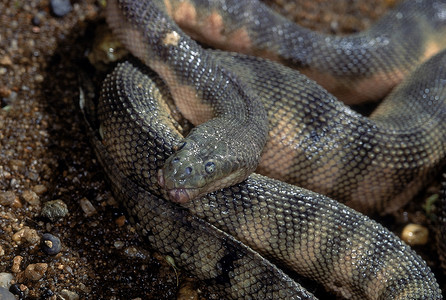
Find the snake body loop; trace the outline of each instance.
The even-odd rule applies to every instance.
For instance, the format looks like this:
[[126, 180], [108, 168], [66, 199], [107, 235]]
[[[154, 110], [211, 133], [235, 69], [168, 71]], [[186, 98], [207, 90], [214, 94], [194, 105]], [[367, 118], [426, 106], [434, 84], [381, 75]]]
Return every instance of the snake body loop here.
[[[203, 19], [211, 22], [211, 29], [225, 35], [223, 41], [230, 43], [237, 36], [244, 46], [247, 40], [254, 45], [251, 27], [245, 26], [229, 29], [222, 16], [235, 12], [235, 17], [249, 14], [243, 5], [255, 2], [226, 3], [233, 6], [225, 11], [222, 6], [198, 13], [208, 3], [224, 3], [219, 1], [148, 1], [110, 0], [108, 6], [108, 23], [130, 51], [159, 75], [163, 82], [151, 83], [152, 73], [136, 63], [122, 63], [104, 82], [97, 113], [101, 125], [102, 141], [93, 136], [92, 140], [118, 197], [124, 201], [140, 230], [159, 250], [178, 259], [180, 265], [201, 278], [213, 282], [219, 295], [237, 298], [285, 295], [296, 290], [296, 299], [313, 297], [253, 253], [250, 248], [267, 258], [320, 283], [327, 289], [346, 298], [387, 299], [442, 299], [434, 277], [422, 259], [382, 226], [357, 212], [325, 196], [267, 177], [251, 173], [260, 159], [258, 170], [267, 175], [296, 183], [333, 197], [361, 211], [385, 213], [394, 210], [420, 190], [445, 162], [446, 146], [446, 52], [431, 56], [442, 48], [444, 41], [439, 38], [443, 24], [444, 3], [440, 1], [408, 1], [367, 32], [348, 38], [323, 37], [323, 41], [332, 45], [338, 54], [315, 64], [329, 49], [319, 43], [322, 36], [303, 30], [304, 37], [312, 38], [314, 57], [300, 63], [305, 69], [325, 65], [331, 70], [329, 61], [340, 60], [344, 87], [357, 80], [376, 79], [394, 84], [411, 69], [416, 69], [403, 84], [397, 87], [369, 119], [354, 112], [314, 82], [294, 70], [266, 60], [245, 55], [204, 50], [180, 30], [172, 19], [190, 30]], [[183, 114], [198, 126], [184, 139], [181, 128], [171, 115], [169, 106], [170, 96]], [[274, 28], [292, 37], [291, 25], [280, 25], [266, 13], [255, 24]], [[215, 258], [193, 254], [193, 245], [202, 249], [209, 240], [221, 251]], [[379, 31], [394, 20], [401, 32], [392, 32], [391, 37]], [[165, 205], [166, 225], [150, 210]], [[410, 47], [397, 59], [400, 49], [393, 39]], [[427, 33], [405, 41], [415, 28]], [[243, 243], [240, 249], [224, 234], [219, 229]], [[163, 202], [162, 197], [182, 204], [182, 208]], [[178, 19], [178, 12], [186, 12], [190, 20]], [[261, 265], [260, 269], [242, 264], [255, 261]], [[297, 35], [289, 43], [299, 45], [302, 36]], [[198, 229], [201, 225], [207, 238], [200, 240]], [[179, 226], [175, 239], [167, 238], [174, 231], [173, 226]], [[190, 219], [192, 223], [174, 221], [174, 217]], [[258, 275], [266, 270], [274, 273], [271, 277]], [[237, 257], [228, 255], [228, 250], [237, 250]], [[251, 281], [246, 278], [250, 272], [257, 272]], [[208, 37], [209, 29], [196, 35]], [[263, 12], [264, 7], [260, 6], [251, 13]], [[320, 73], [325, 77], [332, 72], [324, 70]], [[414, 67], [430, 57], [422, 66]], [[285, 42], [279, 39], [279, 49]]]
[[[346, 298], [359, 299], [440, 299], [441, 295], [433, 275], [423, 260], [395, 236], [380, 225], [359, 213], [327, 197], [269, 178], [254, 174], [244, 182], [187, 202], [182, 206], [193, 215], [210, 223], [204, 227], [204, 234], [214, 230], [212, 224], [266, 257], [322, 284], [325, 288]], [[221, 273], [220, 255], [208, 257], [202, 249], [207, 247], [226, 249], [226, 239], [207, 244], [194, 229], [193, 224], [177, 222], [171, 226], [169, 221], [160, 221], [172, 215], [174, 211], [184, 211], [161, 198], [166, 192], [157, 185], [157, 171], [172, 152], [174, 147], [181, 138], [180, 127], [171, 116], [163, 98], [169, 97], [165, 87], [157, 81], [150, 81], [154, 74], [137, 64], [127, 62], [118, 66], [104, 83], [98, 114], [103, 128], [103, 141], [93, 140], [99, 156], [107, 164], [106, 169], [118, 196], [129, 209], [143, 235], [149, 238], [151, 245], [163, 253], [174, 257], [177, 264], [204, 279], [216, 282]], [[256, 276], [262, 273], [250, 264], [248, 269], [231, 258], [224, 263], [230, 267], [226, 276], [231, 279], [223, 293], [217, 284], [215, 288], [221, 297], [239, 299], [252, 297], [256, 299], [276, 299], [261, 296], [271, 290], [280, 290], [284, 288], [273, 282], [266, 285]], [[159, 218], [150, 210], [153, 205], [165, 207]], [[117, 184], [122, 177], [133, 183], [131, 188]], [[213, 270], [204, 278], [202, 267]], [[256, 287], [260, 290], [259, 294], [246, 292]], [[298, 295], [303, 292], [298, 288], [294, 293]], [[174, 242], [170, 234], [179, 240]]]
[[[279, 65], [244, 56], [221, 54], [203, 49], [182, 32], [164, 11], [172, 13], [175, 9], [172, 3], [157, 1], [138, 2], [120, 1], [119, 6], [112, 1], [109, 7], [108, 22], [130, 51], [157, 72], [167, 84], [180, 111], [195, 124], [198, 117], [209, 121], [200, 125], [189, 134], [183, 147], [169, 159], [158, 175], [159, 183], [169, 191], [171, 201], [184, 202], [192, 198], [244, 180], [256, 167], [262, 153], [258, 172], [263, 174], [325, 194], [366, 213], [387, 213], [395, 210], [414, 196], [434, 174], [434, 170], [445, 161], [445, 115], [443, 69], [431, 73], [429, 67], [393, 92], [369, 120], [354, 112], [298, 73]], [[363, 69], [362, 64], [369, 66], [368, 73], [388, 72], [387, 68], [406, 70], [408, 66], [423, 60], [420, 55], [433, 47], [438, 50], [442, 39], [434, 47], [428, 42], [432, 35], [441, 34], [442, 24], [439, 16], [443, 7], [436, 1], [423, 0], [404, 5], [381, 21], [388, 25], [394, 19], [403, 19], [422, 30], [430, 17], [434, 33], [427, 31], [418, 45], [406, 45], [411, 53], [401, 52], [397, 45], [379, 47], [379, 58], [366, 55], [359, 59], [352, 54], [350, 63]], [[378, 31], [385, 25], [376, 25], [368, 34], [364, 33], [360, 38], [346, 37], [342, 44], [350, 47], [351, 51], [371, 51], [363, 45], [367, 39], [371, 44], [379, 35], [382, 39], [388, 34]], [[399, 34], [393, 32], [392, 45], [405, 42], [410, 29], [399, 27]], [[322, 46], [319, 56], [334, 55]], [[213, 112], [204, 118], [203, 107]], [[356, 78], [358, 73], [344, 71]], [[396, 60], [391, 65], [384, 58], [392, 60]], [[401, 64], [400, 57], [409, 62]]]
[[262, 56], [292, 65], [327, 89], [331, 93], [349, 104], [381, 99], [397, 84], [421, 62], [426, 60], [446, 46], [444, 35], [446, 31], [446, 21], [444, 17], [446, 9], [444, 1], [433, 0], [413, 1], [404, 1], [380, 19], [367, 30], [347, 36], [331, 36], [315, 32], [302, 27], [279, 15], [257, 0], [238, 1], [234, 0], [166, 0], [169, 14], [188, 34], [201, 41], [217, 48]]
[[446, 74], [445, 69], [438, 67], [446, 63], [445, 59], [441, 56], [429, 61], [389, 95], [373, 114], [367, 118], [351, 110], [313, 82], [294, 71], [279, 65], [256, 58], [220, 52], [213, 54], [236, 74], [243, 83], [252, 87], [262, 101], [268, 113], [269, 125], [269, 138], [257, 171], [264, 175], [289, 182], [329, 196], [365, 213], [386, 213], [396, 210], [412, 198], [441, 167], [446, 157], [446, 94], [445, 84]]

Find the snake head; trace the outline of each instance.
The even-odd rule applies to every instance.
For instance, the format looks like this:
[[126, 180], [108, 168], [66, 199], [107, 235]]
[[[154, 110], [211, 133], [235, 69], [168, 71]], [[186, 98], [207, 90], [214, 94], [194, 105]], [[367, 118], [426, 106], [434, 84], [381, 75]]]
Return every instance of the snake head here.
[[158, 184], [167, 191], [171, 201], [178, 203], [184, 203], [197, 197], [217, 190], [228, 186], [243, 180], [248, 176], [242, 168], [243, 172], [229, 159], [221, 153], [225, 153], [224, 149], [220, 149], [218, 145], [212, 146], [212, 150], [203, 144], [188, 140], [182, 143], [176, 153], [175, 153], [167, 159], [163, 168], [158, 171]]

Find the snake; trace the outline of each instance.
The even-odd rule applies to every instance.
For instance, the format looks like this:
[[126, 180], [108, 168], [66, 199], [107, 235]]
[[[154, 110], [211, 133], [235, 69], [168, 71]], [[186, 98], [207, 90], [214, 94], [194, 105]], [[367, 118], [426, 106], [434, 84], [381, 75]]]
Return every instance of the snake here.
[[[211, 6], [207, 13], [194, 13], [192, 8], [201, 9], [206, 1], [178, 2], [176, 9], [171, 1], [108, 1], [108, 23], [123, 44], [141, 61], [154, 71], [168, 88], [172, 100], [184, 116], [197, 126], [185, 136], [167, 104], [152, 99], [169, 93], [148, 83], [154, 74], [139, 64], [123, 63], [105, 81], [98, 110], [100, 136], [92, 135], [93, 144], [117, 195], [128, 208], [143, 235], [160, 249], [179, 259], [180, 265], [204, 280], [211, 280], [218, 291], [223, 286], [225, 298], [303, 298], [312, 297], [281, 272], [271, 271], [283, 281], [263, 277], [243, 259], [258, 259], [269, 269], [269, 265], [252, 251], [321, 284], [327, 289], [348, 298], [387, 299], [441, 299], [441, 293], [430, 270], [417, 254], [382, 226], [354, 210], [319, 193], [335, 198], [358, 210], [387, 213], [418, 192], [445, 161], [444, 117], [445, 53], [436, 54], [442, 47], [438, 41], [444, 20], [444, 3], [437, 1], [406, 1], [369, 30], [349, 39], [323, 37], [322, 40], [336, 48], [340, 58], [330, 57], [329, 61], [339, 60], [346, 81], [383, 78], [386, 83], [396, 84], [401, 74], [416, 70], [388, 96], [369, 119], [354, 112], [317, 84], [300, 73], [271, 61], [247, 55], [205, 50], [186, 35], [175, 23], [200, 24], [198, 14], [225, 35], [223, 44], [230, 44], [231, 37], [246, 44], [259, 45], [250, 35], [252, 28], [238, 24], [240, 31], [222, 30], [220, 16], [232, 13], [241, 20], [248, 8], [263, 17], [261, 5], [215, 1], [220, 7]], [[291, 27], [265, 17], [253, 24], [271, 27], [276, 35], [291, 38], [292, 45], [309, 36], [313, 48], [327, 49], [317, 43], [317, 35], [304, 30], [301, 37], [291, 34]], [[401, 30], [412, 35], [413, 23], [419, 23], [424, 32], [432, 33], [409, 39], [400, 32], [394, 35], [378, 34], [390, 21], [400, 20]], [[194, 250], [210, 245], [196, 231], [195, 217], [208, 224], [203, 234], [218, 239], [214, 244], [224, 252], [213, 251], [198, 258]], [[403, 64], [382, 59], [398, 56], [399, 44], [409, 40], [410, 52], [401, 72], [394, 71]], [[306, 69], [327, 67], [324, 77], [333, 70], [328, 61], [318, 62], [317, 56], [300, 60], [305, 74], [309, 74]], [[152, 218], [154, 208], [148, 208], [151, 201], [162, 202], [168, 212]], [[274, 179], [274, 172], [285, 173], [284, 180], [314, 189], [317, 193]], [[171, 238], [172, 222], [178, 225], [175, 243]], [[390, 78], [377, 71], [378, 67], [389, 67]], [[232, 236], [245, 245], [235, 250]], [[256, 275], [248, 281], [247, 265]], [[272, 55], [276, 60], [291, 47]], [[251, 173], [255, 168], [268, 177]], [[177, 20], [180, 10], [187, 20]], [[247, 47], [243, 52], [263, 52]], [[189, 214], [187, 223], [181, 223], [183, 216]], [[345, 62], [347, 52], [354, 60]], [[383, 56], [371, 54], [377, 48]], [[201, 184], [204, 180], [213, 182], [210, 186]], [[161, 198], [180, 203], [179, 207]], [[365, 64], [358, 63], [358, 52]], [[200, 269], [194, 259], [203, 262]], [[178, 211], [182, 217], [172, 217]]]
[[[131, 3], [123, 10], [109, 4], [108, 22], [116, 35], [133, 54], [157, 72], [169, 86], [177, 105], [184, 116], [196, 126], [177, 146], [178, 150], [172, 155], [158, 174], [159, 182], [169, 191], [170, 199], [177, 202], [183, 202], [241, 181], [254, 171], [278, 179], [327, 195], [362, 212], [372, 213], [389, 213], [399, 208], [419, 191], [443, 162], [445, 157], [443, 111], [428, 103], [441, 103], [435, 96], [436, 86], [426, 86], [420, 96], [429, 98], [425, 105], [407, 105], [407, 97], [419, 97], [410, 87], [406, 92], [394, 92], [368, 119], [354, 112], [323, 89], [305, 94], [305, 89], [313, 90], [312, 83], [298, 73], [273, 64], [267, 65], [246, 59], [243, 64], [226, 57], [205, 50], [179, 28], [169, 15], [169, 6], [174, 12], [173, 3], [154, 2], [151, 7], [144, 3]], [[408, 15], [402, 22], [407, 23], [413, 19], [423, 24], [429, 20], [439, 36], [444, 30], [443, 7], [436, 1], [408, 1], [403, 4], [382, 21], [353, 41], [341, 43], [362, 50], [365, 36], [370, 35], [372, 40], [385, 40], [386, 34], [375, 33], [393, 20]], [[396, 69], [399, 64], [391, 65], [381, 57], [400, 56], [391, 52], [399, 49], [395, 44], [416, 39], [399, 34], [399, 39], [385, 48], [389, 52], [371, 57], [372, 49], [364, 52], [364, 67], [356, 67], [365, 72], [363, 76], [353, 73], [346, 77], [376, 77], [374, 64], [381, 64]], [[441, 43], [437, 43], [435, 47], [428, 41], [418, 40], [419, 46], [405, 45], [418, 55], [408, 61], [409, 65], [422, 62], [427, 52], [434, 53]], [[413, 17], [413, 11], [427, 14], [423, 21]], [[244, 9], [235, 6], [237, 14], [245, 15], [251, 5]], [[419, 110], [432, 117], [429, 122], [419, 117]], [[275, 24], [279, 22], [267, 19], [260, 23]], [[203, 7], [204, 3], [196, 3], [196, 7]], [[260, 88], [266, 86], [276, 86], [270, 89]], [[218, 102], [214, 99], [230, 99]], [[209, 7], [211, 12], [218, 8]], [[392, 81], [384, 76], [386, 82]], [[284, 80], [273, 80], [280, 77]]]

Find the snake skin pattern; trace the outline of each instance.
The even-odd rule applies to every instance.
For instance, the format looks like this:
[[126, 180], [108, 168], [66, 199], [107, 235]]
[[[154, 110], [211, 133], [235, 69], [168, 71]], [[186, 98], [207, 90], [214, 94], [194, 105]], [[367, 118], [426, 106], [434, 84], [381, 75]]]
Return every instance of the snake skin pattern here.
[[[441, 69], [425, 73], [398, 87], [369, 119], [357, 114], [298, 73], [278, 65], [262, 62], [253, 58], [218, 58], [217, 54], [204, 50], [181, 31], [162, 10], [169, 10], [158, 2], [120, 2], [121, 8], [112, 1], [108, 10], [108, 21], [116, 34], [131, 52], [158, 73], [167, 83], [180, 110], [196, 127], [186, 138], [185, 142], [160, 171], [158, 182], [168, 190], [171, 201], [182, 202], [244, 180], [255, 168], [261, 154], [258, 172], [329, 196], [362, 212], [373, 213], [389, 213], [399, 208], [420, 190], [444, 161], [446, 149], [445, 111], [443, 83], [437, 79], [444, 78]], [[431, 11], [437, 2], [420, 1], [408, 2]], [[403, 5], [402, 10], [406, 15], [409, 8]], [[266, 124], [262, 108], [258, 105], [266, 110]]]
[[437, 248], [439, 256], [441, 263], [442, 270], [446, 270], [446, 173], [444, 173], [443, 176], [442, 188], [440, 192], [440, 203], [437, 208], [439, 212], [437, 213], [438, 218], [436, 235], [437, 241]]
[[[233, 11], [213, 8], [206, 13], [193, 14], [191, 8], [202, 8], [201, 2], [154, 2], [109, 1], [108, 22], [125, 45], [164, 80], [181, 112], [197, 126], [186, 138], [167, 105], [150, 98], [166, 96], [167, 92], [149, 83], [149, 71], [129, 63], [120, 65], [105, 82], [98, 110], [102, 142], [92, 138], [101, 161], [111, 165], [105, 167], [115, 192], [128, 208], [142, 232], [159, 250], [180, 260], [179, 264], [202, 279], [216, 283], [216, 292], [225, 297], [272, 298], [290, 293], [301, 299], [312, 296], [247, 247], [270, 259], [322, 284], [325, 288], [346, 298], [389, 299], [442, 299], [435, 279], [426, 265], [412, 250], [381, 226], [353, 210], [326, 197], [273, 179], [254, 174], [241, 183], [222, 189], [244, 179], [260, 159], [260, 150], [265, 146], [258, 170], [267, 175], [287, 180], [333, 197], [361, 211], [386, 213], [394, 210], [420, 190], [445, 161], [445, 114], [446, 54], [436, 55], [413, 73], [409, 79], [395, 90], [369, 119], [355, 113], [312, 81], [290, 69], [258, 58], [204, 50], [187, 37], [171, 20], [169, 15], [188, 30], [200, 22], [197, 15], [221, 29], [214, 11]], [[368, 80], [373, 85], [381, 80], [394, 85], [418, 64], [443, 48], [438, 32], [444, 25], [444, 2], [408, 1], [368, 31], [348, 39], [320, 37], [303, 30], [304, 36], [313, 38], [312, 49], [327, 49], [319, 41], [333, 45], [340, 57], [329, 58], [341, 64], [341, 71], [333, 73], [329, 61], [317, 62], [317, 56], [307, 60], [285, 57], [286, 51], [275, 49], [275, 59], [297, 63], [306, 74], [314, 75], [314, 69], [328, 82], [333, 82], [331, 76], [341, 77], [343, 87]], [[214, 176], [222, 158], [236, 158], [237, 168], [229, 162], [230, 179], [198, 191], [183, 183], [189, 179], [179, 172], [179, 187], [165, 174], [178, 172], [172, 165], [179, 163], [187, 175], [201, 168], [198, 177]], [[166, 204], [159, 196], [182, 203], [188, 212], [178, 215], [179, 220], [195, 219], [192, 225], [169, 218], [166, 225], [149, 217], [150, 201], [157, 207]], [[195, 243], [200, 225], [206, 229], [204, 243], [212, 240], [221, 251], [214, 260], [207, 256], [196, 258], [198, 263], [192, 262], [192, 250], [184, 238], [188, 234]], [[253, 48], [243, 49], [250, 53], [265, 52], [250, 35], [253, 29], [239, 24], [237, 38], [248, 35]], [[211, 155], [192, 167], [177, 153], [208, 154], [211, 150]], [[404, 63], [383, 61], [382, 57], [391, 57], [401, 49], [392, 43], [405, 41]], [[178, 241], [155, 242], [155, 238], [171, 235], [172, 224], [190, 232], [175, 235]], [[394, 36], [378, 34], [392, 20], [402, 30]], [[417, 24], [425, 34], [408, 39], [401, 32]], [[242, 277], [262, 268], [273, 275], [255, 276], [249, 284]], [[269, 23], [284, 36], [290, 37], [292, 29]], [[223, 146], [209, 146], [202, 152], [203, 140], [212, 145], [211, 139], [224, 141]], [[236, 31], [225, 28], [224, 44], [230, 43]], [[254, 154], [245, 167], [239, 158], [247, 154]], [[259, 266], [243, 269], [244, 261], [259, 262]], [[345, 59], [352, 57], [358, 61], [358, 52], [362, 58], [352, 67]], [[192, 109], [180, 101], [181, 97], [192, 99]], [[178, 12], [186, 13], [190, 21], [178, 20]], [[168, 203], [167, 212], [177, 211], [178, 207]], [[241, 253], [236, 257], [227, 254], [235, 248]], [[301, 53], [314, 52], [306, 44]], [[291, 38], [291, 43], [296, 44], [303, 36]], [[244, 244], [238, 249], [232, 237]], [[377, 56], [367, 51], [379, 48]], [[208, 39], [206, 28], [201, 34]], [[380, 72], [378, 66], [389, 67]]]
[[[181, 32], [177, 25], [162, 12], [162, 1], [131, 1], [119, 4], [112, 1], [107, 5], [107, 20], [116, 35], [128, 49], [132, 49], [135, 55], [154, 70], [167, 82], [175, 99], [188, 99], [176, 103], [180, 108], [183, 115], [196, 126], [188, 135], [177, 153], [168, 160], [161, 172], [172, 174], [172, 178], [160, 175], [160, 181], [170, 192], [170, 198], [177, 202], [184, 202], [198, 196], [241, 181], [254, 171], [257, 166], [268, 135], [268, 119], [263, 105], [249, 89], [238, 81], [195, 42]], [[216, 99], [227, 99], [230, 101], [220, 101]], [[189, 165], [196, 165], [192, 169]]]
[[[234, 250], [226, 237], [222, 239], [207, 237], [218, 228], [272, 261], [292, 269], [302, 276], [313, 279], [334, 293], [353, 299], [441, 299], [441, 294], [433, 275], [422, 259], [412, 250], [386, 229], [371, 219], [331, 199], [304, 189], [262, 176], [253, 174], [244, 182], [183, 204], [183, 209], [162, 198], [167, 198], [164, 190], [157, 185], [157, 171], [173, 151], [174, 147], [182, 137], [178, 131], [182, 128], [173, 118], [166, 103], [170, 102], [168, 93], [159, 80], [151, 81], [155, 74], [138, 64], [127, 62], [119, 65], [104, 83], [98, 109], [101, 138], [93, 137], [93, 143], [117, 196], [129, 210], [142, 235], [149, 239], [150, 245], [162, 253], [174, 257], [177, 264], [202, 279], [217, 284], [209, 286], [223, 298], [242, 299], [277, 299], [273, 296], [278, 290], [283, 296], [278, 299], [289, 299], [286, 293], [293, 293], [297, 299], [309, 297], [307, 293], [283, 276], [284, 283], [277, 285], [275, 281], [257, 277], [261, 270], [265, 263], [259, 267], [245, 266], [243, 261], [252, 259], [242, 248], [229, 257], [213, 249], [221, 249], [222, 253], [227, 253], [225, 249]], [[205, 221], [197, 221], [201, 228], [197, 229], [194, 222], [199, 218]], [[207, 254], [207, 248], [212, 247], [211, 255]], [[267, 272], [277, 272], [274, 267]]]
[[93, 128], [89, 126], [89, 135], [96, 153], [111, 184], [113, 193], [126, 207], [131, 217], [131, 221], [135, 224], [141, 235], [146, 238], [151, 248], [171, 257], [175, 260], [175, 264], [209, 285], [212, 291], [226, 299], [316, 299], [313, 295], [257, 253], [239, 241], [208, 223], [170, 202], [156, 196], [140, 186], [125, 176], [114, 162], [112, 157], [95, 134]]
[[265, 57], [298, 67], [301, 72], [315, 80], [338, 98], [349, 104], [365, 101], [382, 99], [397, 84], [421, 62], [433, 55], [446, 46], [445, 34], [446, 30], [446, 2], [437, 0], [405, 1], [380, 19], [367, 30], [348, 36], [334, 36], [322, 34], [303, 28], [274, 12], [258, 0], [165, 0], [166, 11], [186, 32], [196, 39], [217, 48]]

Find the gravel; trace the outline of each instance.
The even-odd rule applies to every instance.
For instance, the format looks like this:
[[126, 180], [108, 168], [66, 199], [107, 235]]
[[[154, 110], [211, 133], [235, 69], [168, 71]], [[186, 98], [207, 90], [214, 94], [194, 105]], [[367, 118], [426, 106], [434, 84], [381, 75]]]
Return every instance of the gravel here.
[[58, 17], [62, 17], [71, 12], [73, 8], [72, 7], [71, 2], [68, 0], [50, 0], [50, 4], [51, 10], [54, 15]]

